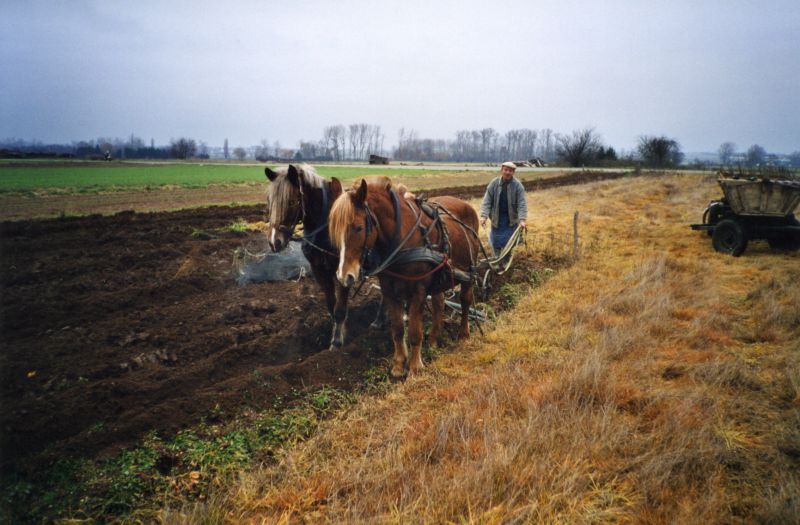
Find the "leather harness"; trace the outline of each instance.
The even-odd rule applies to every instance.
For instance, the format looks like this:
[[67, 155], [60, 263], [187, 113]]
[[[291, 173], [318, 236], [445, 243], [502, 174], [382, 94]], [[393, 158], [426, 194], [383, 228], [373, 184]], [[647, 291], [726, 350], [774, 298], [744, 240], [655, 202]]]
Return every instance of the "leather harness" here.
[[[418, 281], [432, 275], [446, 266], [450, 269], [451, 287], [455, 286], [454, 280], [461, 282], [470, 282], [474, 275], [474, 267], [467, 273], [452, 267], [450, 256], [451, 247], [447, 227], [439, 213], [439, 208], [443, 209], [448, 215], [453, 216], [444, 207], [438, 204], [430, 205], [421, 198], [416, 199], [417, 211], [409, 200], [405, 201], [416, 218], [415, 223], [404, 238], [400, 240], [402, 229], [402, 216], [400, 199], [394, 189], [389, 189], [394, 211], [396, 227], [392, 244], [394, 248], [389, 255], [379, 262], [374, 251], [366, 246], [366, 242], [373, 228], [379, 227], [379, 222], [367, 203], [364, 203], [366, 221], [365, 228], [365, 246], [362, 254], [362, 278], [382, 273], [409, 281]], [[396, 272], [392, 268], [416, 262], [430, 263], [435, 267], [424, 274], [411, 276]], [[418, 227], [421, 232], [425, 243], [423, 247], [403, 248]], [[421, 224], [423, 212], [434, 220], [427, 228]], [[440, 242], [436, 244], [431, 242], [430, 233], [438, 228]]]
[[[402, 240], [402, 217], [400, 199], [394, 189], [389, 189], [395, 217], [396, 226], [392, 245], [395, 249], [381, 262], [376, 251], [366, 247], [366, 242], [372, 230], [379, 226], [379, 221], [366, 202], [364, 204], [366, 214], [365, 235], [365, 242], [361, 263], [363, 278], [383, 273], [409, 281], [421, 280], [448, 266], [451, 272], [451, 280], [462, 282], [469, 282], [474, 279], [475, 269], [471, 268], [469, 273], [453, 268], [450, 259], [451, 248], [448, 229], [439, 212], [440, 209], [472, 232], [477, 237], [477, 233], [455, 217], [442, 205], [427, 203], [423, 196], [414, 200], [420, 210], [418, 212], [409, 200], [404, 200], [416, 218], [415, 224]], [[321, 217], [325, 218], [320, 226], [296, 239], [316, 250], [331, 256], [336, 257], [329, 238], [327, 216], [329, 212], [329, 195], [325, 183], [320, 187], [322, 194], [322, 204]], [[393, 271], [391, 268], [421, 261], [434, 265], [433, 269], [421, 275], [410, 276]], [[425, 247], [403, 248], [418, 227], [425, 242]], [[300, 195], [301, 219], [304, 223], [307, 215], [303, 185], [299, 184]], [[435, 244], [430, 241], [430, 233], [438, 228], [440, 242]], [[423, 226], [421, 221], [423, 213], [433, 220], [428, 227]]]

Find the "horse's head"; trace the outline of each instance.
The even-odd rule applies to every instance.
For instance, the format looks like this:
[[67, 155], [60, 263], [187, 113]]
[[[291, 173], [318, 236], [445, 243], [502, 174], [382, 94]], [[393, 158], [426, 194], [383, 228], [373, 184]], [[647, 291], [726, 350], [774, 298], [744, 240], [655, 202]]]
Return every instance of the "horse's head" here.
[[336, 274], [338, 280], [345, 287], [350, 287], [360, 278], [367, 253], [374, 246], [378, 234], [376, 221], [367, 205], [369, 187], [366, 180], [362, 179], [360, 184], [354, 185], [355, 189], [343, 193], [340, 181], [333, 177], [331, 184], [332, 195], [336, 198], [329, 216], [329, 231], [332, 243], [339, 251], [339, 264]]
[[275, 172], [266, 166], [265, 175], [271, 182], [267, 191], [267, 203], [270, 227], [269, 236], [269, 243], [273, 252], [278, 252], [287, 246], [296, 226], [302, 219], [304, 203], [302, 189], [304, 183], [304, 172], [302, 167], [299, 168], [289, 164], [288, 168], [280, 168]]

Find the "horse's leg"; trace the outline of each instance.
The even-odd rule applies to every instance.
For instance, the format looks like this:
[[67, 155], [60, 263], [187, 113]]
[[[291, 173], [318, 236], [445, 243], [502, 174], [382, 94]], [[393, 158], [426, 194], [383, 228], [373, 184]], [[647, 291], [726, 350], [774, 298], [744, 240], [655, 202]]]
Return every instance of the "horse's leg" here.
[[393, 366], [391, 370], [392, 377], [396, 379], [402, 377], [405, 373], [405, 366], [408, 355], [404, 339], [403, 303], [394, 298], [387, 297], [384, 298], [391, 327], [391, 333], [394, 349]]
[[461, 324], [459, 334], [459, 340], [465, 339], [469, 338], [470, 333], [469, 330], [469, 310], [473, 302], [473, 287], [472, 283], [467, 284], [462, 282], [460, 296], [461, 308]]
[[432, 346], [441, 346], [441, 333], [443, 324], [444, 308], [445, 300], [443, 292], [431, 295], [431, 302], [432, 318], [431, 327], [429, 335], [429, 344]]
[[376, 316], [373, 322], [371, 323], [370, 328], [378, 330], [385, 328], [387, 319], [387, 309], [382, 295], [381, 299]]
[[337, 284], [334, 274], [324, 271], [326, 267], [319, 265], [312, 267], [315, 278], [322, 289], [325, 296], [326, 306], [332, 322], [332, 332], [331, 347], [333, 347], [333, 342], [335, 338], [337, 325], [335, 318], [335, 306], [337, 301], [335, 288]]
[[323, 271], [325, 267], [317, 265], [312, 267], [313, 274], [317, 282], [322, 289], [325, 296], [326, 306], [332, 320], [333, 320], [334, 308], [336, 301], [334, 287], [336, 282], [335, 277], [335, 273], [331, 274]]
[[345, 337], [345, 322], [347, 318], [348, 310], [348, 299], [349, 289], [342, 287], [336, 280], [334, 285], [335, 291], [335, 304], [333, 314], [333, 320], [334, 322], [331, 343], [331, 349], [335, 349], [343, 346]]
[[413, 375], [421, 372], [424, 367], [421, 358], [421, 349], [423, 337], [423, 314], [426, 295], [425, 288], [420, 286], [415, 292], [409, 302], [408, 323], [408, 341], [411, 348], [411, 353], [409, 365], [409, 375]]

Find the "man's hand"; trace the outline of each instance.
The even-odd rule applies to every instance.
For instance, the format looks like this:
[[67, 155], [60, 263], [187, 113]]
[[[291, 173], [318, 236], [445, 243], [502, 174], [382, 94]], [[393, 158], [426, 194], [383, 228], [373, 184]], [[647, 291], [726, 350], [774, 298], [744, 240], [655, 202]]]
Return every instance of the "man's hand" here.
[[480, 224], [485, 227], [486, 221], [487, 221], [487, 217], [481, 217], [480, 220]]
[[522, 229], [526, 229], [526, 221], [520, 219], [519, 224]]

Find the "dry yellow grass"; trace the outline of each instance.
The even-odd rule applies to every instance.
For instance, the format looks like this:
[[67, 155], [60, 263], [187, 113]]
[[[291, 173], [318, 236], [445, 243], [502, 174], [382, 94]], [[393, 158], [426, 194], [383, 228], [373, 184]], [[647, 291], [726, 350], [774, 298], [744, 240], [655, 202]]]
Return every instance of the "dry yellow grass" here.
[[164, 522], [284, 522], [475, 523], [557, 522], [564, 523], [629, 522], [664, 523], [798, 522], [800, 510], [800, 254], [775, 254], [755, 242], [741, 259], [714, 253], [706, 236], [687, 229], [718, 191], [712, 177], [670, 175], [551, 190], [529, 195], [530, 250], [541, 250], [571, 229], [572, 211], [581, 209], [582, 258], [523, 299], [487, 333], [432, 363], [423, 375], [395, 387], [383, 397], [368, 397], [324, 426], [315, 437], [287, 451], [279, 463], [241, 474], [241, 479], [202, 505], [161, 512]]

